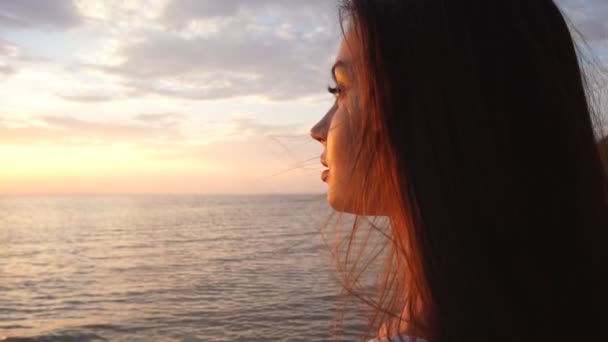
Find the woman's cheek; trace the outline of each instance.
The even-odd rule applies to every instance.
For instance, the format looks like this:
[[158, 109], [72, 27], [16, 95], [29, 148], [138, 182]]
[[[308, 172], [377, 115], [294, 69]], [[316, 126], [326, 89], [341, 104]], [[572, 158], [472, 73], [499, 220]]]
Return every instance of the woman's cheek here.
[[331, 124], [328, 140], [328, 152], [330, 159], [330, 171], [328, 179], [330, 204], [339, 211], [352, 212], [351, 203], [356, 190], [354, 185], [356, 181], [352, 163], [354, 141], [352, 141], [354, 136], [351, 129], [352, 124], [349, 120], [348, 114], [343, 107], [336, 112]]
[[340, 180], [344, 178], [343, 171], [344, 167], [343, 166], [345, 156], [344, 145], [344, 138], [341, 121], [342, 121], [341, 113], [341, 109], [338, 109], [335, 113], [331, 121], [328, 133], [327, 144], [327, 157], [329, 168], [329, 173], [327, 181], [328, 185], [328, 194], [330, 205], [336, 209], [337, 203], [342, 201], [342, 193], [343, 191]]

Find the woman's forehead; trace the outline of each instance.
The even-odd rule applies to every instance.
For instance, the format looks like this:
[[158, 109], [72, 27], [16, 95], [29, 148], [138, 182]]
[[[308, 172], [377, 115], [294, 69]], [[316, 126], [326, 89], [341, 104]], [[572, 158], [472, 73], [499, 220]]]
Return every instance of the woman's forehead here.
[[341, 80], [350, 79], [352, 75], [353, 62], [355, 61], [355, 56], [358, 52], [358, 46], [359, 44], [357, 39], [354, 39], [354, 35], [348, 31], [347, 31], [340, 45], [335, 61], [334, 65], [331, 70], [334, 80], [341, 79]]
[[336, 58], [336, 62], [340, 61], [346, 64], [350, 64], [353, 58], [353, 54], [355, 54], [358, 48], [358, 40], [354, 39], [354, 35], [351, 30], [350, 30], [345, 33], [344, 37], [341, 42]]

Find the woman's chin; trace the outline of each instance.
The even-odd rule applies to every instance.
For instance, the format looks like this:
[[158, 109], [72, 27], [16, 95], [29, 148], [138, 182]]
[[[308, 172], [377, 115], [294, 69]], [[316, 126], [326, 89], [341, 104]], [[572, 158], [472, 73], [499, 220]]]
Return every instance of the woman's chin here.
[[342, 212], [343, 212], [345, 208], [344, 202], [339, 196], [335, 196], [338, 195], [333, 191], [332, 190], [331, 186], [330, 186], [327, 193], [327, 201], [330, 207], [337, 211]]
[[330, 188], [327, 194], [327, 200], [330, 207], [339, 212], [357, 215], [362, 216], [386, 216], [386, 214], [381, 208], [377, 208], [371, 205], [375, 202], [367, 201], [362, 201], [361, 204], [367, 204], [363, 206], [361, 205], [357, 206], [353, 203], [357, 201], [349, 200], [349, 197], [343, 198], [346, 196], [339, 196], [339, 194], [334, 191]]
[[335, 210], [339, 212], [347, 213], [357, 215], [364, 215], [360, 211], [356, 209], [348, 199], [341, 196], [336, 196], [339, 195], [334, 192], [330, 188], [327, 195], [328, 204]]

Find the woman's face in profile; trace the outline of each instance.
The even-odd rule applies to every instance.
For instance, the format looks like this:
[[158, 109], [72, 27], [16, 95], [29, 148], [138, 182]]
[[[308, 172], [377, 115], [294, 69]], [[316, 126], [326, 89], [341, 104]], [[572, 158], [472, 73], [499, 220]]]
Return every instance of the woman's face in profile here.
[[323, 172], [321, 177], [328, 185], [328, 203], [336, 210], [361, 215], [378, 215], [378, 209], [363, 203], [372, 201], [361, 197], [363, 191], [362, 187], [369, 187], [373, 184], [366, 169], [372, 160], [372, 155], [360, 147], [365, 145], [355, 139], [361, 135], [361, 129], [365, 129], [361, 124], [362, 118], [359, 100], [359, 88], [353, 65], [357, 59], [360, 43], [349, 30], [340, 46], [332, 71], [335, 84], [330, 90], [336, 97], [334, 104], [318, 123], [311, 128], [311, 136], [323, 144], [324, 150], [320, 160], [328, 169]]

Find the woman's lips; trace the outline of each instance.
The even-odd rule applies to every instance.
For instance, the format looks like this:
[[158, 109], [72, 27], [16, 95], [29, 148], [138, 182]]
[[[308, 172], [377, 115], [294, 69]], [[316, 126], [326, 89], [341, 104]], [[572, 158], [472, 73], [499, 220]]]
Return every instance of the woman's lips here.
[[328, 169], [321, 171], [321, 177], [322, 181], [326, 182], [329, 172], [329, 169]]
[[[321, 177], [322, 181], [326, 182], [327, 176], [328, 178], [329, 169], [328, 169], [321, 171]], [[320, 161], [323, 166], [328, 167], [328, 165], [325, 159], [325, 153], [323, 153], [320, 158]]]

